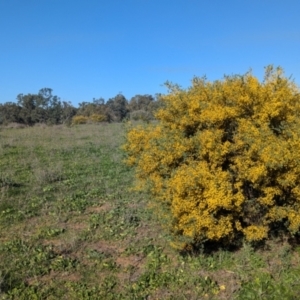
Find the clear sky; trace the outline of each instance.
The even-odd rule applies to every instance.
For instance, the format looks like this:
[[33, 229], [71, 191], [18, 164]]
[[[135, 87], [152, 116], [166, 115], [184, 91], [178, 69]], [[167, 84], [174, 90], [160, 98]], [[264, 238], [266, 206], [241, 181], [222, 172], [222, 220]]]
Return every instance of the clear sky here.
[[106, 100], [122, 93], [128, 100], [136, 94], [146, 94], [167, 93], [163, 85], [167, 80], [188, 88], [193, 77], [206, 75], [209, 80], [222, 79], [223, 75], [244, 74], [251, 68], [254, 74], [262, 79], [265, 65], [271, 64], [283, 66], [288, 76], [292, 76], [299, 86], [300, 80], [300, 0], [293, 0], [137, 0], [0, 0], [0, 103], [15, 101], [18, 94], [36, 93], [43, 87], [53, 88], [53, 93], [65, 101], [70, 101], [76, 106], [80, 102], [102, 97]]

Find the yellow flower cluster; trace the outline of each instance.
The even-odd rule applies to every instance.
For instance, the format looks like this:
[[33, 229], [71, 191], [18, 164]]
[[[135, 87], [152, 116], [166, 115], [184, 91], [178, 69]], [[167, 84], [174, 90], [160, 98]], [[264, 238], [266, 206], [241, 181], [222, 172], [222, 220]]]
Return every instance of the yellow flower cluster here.
[[129, 128], [127, 134], [127, 141], [123, 147], [127, 154], [126, 162], [135, 168], [139, 185], [152, 193], [157, 202], [156, 209], [161, 212], [162, 219], [168, 219], [168, 225], [174, 236], [174, 245], [186, 245], [185, 240], [190, 244], [199, 243], [209, 240], [216, 241], [233, 241], [242, 236], [251, 241], [257, 241], [267, 238], [273, 223], [288, 224], [286, 229], [292, 233], [299, 232], [300, 222], [300, 100], [299, 88], [283, 75], [282, 69], [269, 66], [266, 70], [265, 78], [262, 83], [250, 73], [240, 76], [227, 76], [221, 81], [209, 82], [204, 78], [194, 78], [192, 86], [186, 90], [182, 90], [175, 86], [168, 95], [163, 97], [163, 108], [156, 113], [159, 123]]
[[105, 115], [101, 114], [92, 114], [92, 115], [88, 117], [89, 116], [77, 115], [72, 118], [72, 123], [73, 125], [77, 125], [89, 123], [98, 123], [107, 121], [107, 117]]

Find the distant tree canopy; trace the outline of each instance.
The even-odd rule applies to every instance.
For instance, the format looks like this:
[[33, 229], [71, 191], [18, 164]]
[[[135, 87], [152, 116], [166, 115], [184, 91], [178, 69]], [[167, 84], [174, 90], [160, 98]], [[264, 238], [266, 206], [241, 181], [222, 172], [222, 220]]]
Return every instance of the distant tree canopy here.
[[0, 104], [0, 124], [4, 124], [16, 122], [14, 123], [23, 123], [23, 121], [21, 118], [21, 110], [22, 108], [15, 103], [9, 102], [8, 102], [4, 104]]
[[120, 93], [106, 102], [103, 98], [95, 98], [90, 102], [80, 102], [77, 109], [69, 102], [61, 101], [59, 97], [52, 94], [53, 90], [50, 88], [43, 88], [36, 94], [19, 94], [17, 97], [17, 103], [9, 102], [0, 105], [0, 124], [6, 124], [14, 122], [31, 126], [37, 123], [43, 123], [51, 125], [60, 124], [71, 124], [74, 117], [78, 118], [78, 123], [90, 122], [120, 122], [125, 119], [140, 120], [149, 120], [154, 119], [154, 111], [161, 106], [161, 102], [158, 94], [155, 99], [152, 95], [142, 95], [138, 94], [130, 99], [129, 101]]
[[79, 103], [79, 107], [77, 111], [77, 114], [89, 117], [90, 116], [93, 114], [101, 114], [105, 112], [105, 106], [104, 102], [105, 102], [103, 98], [95, 99], [94, 97], [93, 102], [85, 102]]
[[61, 101], [59, 97], [52, 95], [52, 89], [48, 88], [43, 88], [36, 94], [26, 94], [28, 95], [19, 94], [17, 97], [17, 103], [8, 102], [0, 105], [0, 124], [5, 124], [13, 122], [21, 123], [27, 125], [34, 125], [35, 123], [60, 124], [64, 123], [69, 122], [76, 113], [76, 109], [72, 106], [70, 102]]
[[159, 95], [157, 95], [157, 101], [153, 96], [149, 95], [137, 95], [133, 97], [132, 97], [128, 104], [128, 110], [130, 113], [130, 119], [135, 120], [143, 120], [147, 121], [153, 119], [154, 119], [154, 112], [161, 106], [161, 102], [159, 99]]
[[128, 102], [125, 97], [121, 94], [119, 94], [113, 98], [111, 98], [106, 102], [107, 110], [108, 120], [111, 121], [119, 122], [126, 118], [128, 111], [127, 106]]

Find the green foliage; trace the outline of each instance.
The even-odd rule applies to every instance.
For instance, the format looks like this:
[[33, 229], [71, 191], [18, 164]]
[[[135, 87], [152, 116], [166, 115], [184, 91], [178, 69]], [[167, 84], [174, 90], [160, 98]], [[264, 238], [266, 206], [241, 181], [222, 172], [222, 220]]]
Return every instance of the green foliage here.
[[[267, 300], [272, 299], [276, 300], [277, 299], [295, 299], [299, 296], [300, 283], [293, 281], [295, 285], [293, 288], [289, 283], [285, 281], [284, 283], [280, 282], [276, 283], [272, 280], [271, 274], [264, 272], [261, 273], [256, 275], [253, 281], [247, 282], [242, 282], [241, 288], [239, 292], [239, 297], [237, 298], [243, 300], [250, 299], [263, 299]], [[297, 273], [293, 274], [293, 276], [300, 276], [299, 270]]]
[[120, 122], [121, 121], [126, 118], [127, 112], [127, 99], [121, 94], [119, 94], [113, 98], [109, 99], [106, 104], [107, 108], [107, 115], [108, 121]]
[[128, 108], [130, 112], [135, 111], [142, 110], [146, 111], [150, 111], [151, 109], [151, 105], [154, 101], [154, 98], [150, 95], [137, 95], [133, 97], [132, 97], [129, 102], [128, 104]]
[[132, 97], [127, 106], [131, 120], [137, 121], [140, 120], [148, 122], [155, 119], [154, 115], [156, 111], [157, 111], [161, 104], [161, 102], [159, 99], [160, 95], [156, 95], [157, 100], [156, 98], [155, 100], [151, 95], [137, 95], [133, 97]]
[[[93, 102], [89, 103], [90, 102], [85, 102], [79, 103], [79, 107], [77, 111], [77, 115], [79, 116], [83, 116], [88, 117], [95, 116], [94, 118], [97, 116], [101, 116], [101, 118], [105, 117], [105, 121], [106, 121], [106, 106], [104, 103], [104, 99], [100, 98], [101, 99], [93, 99]], [[104, 120], [97, 121], [96, 119], [93, 121], [99, 122], [104, 121]]]
[[6, 125], [9, 123], [22, 123], [21, 112], [21, 107], [15, 103], [9, 102], [8, 102], [4, 104], [0, 104], [0, 124], [2, 124]]
[[52, 89], [48, 88], [43, 88], [36, 94], [30, 94], [24, 95], [20, 93], [17, 97], [17, 103], [8, 102], [0, 105], [0, 125], [11, 126], [17, 127], [18, 124], [25, 126], [37, 124], [45, 124], [49, 125], [62, 124], [68, 125], [77, 124], [108, 122], [119, 122], [130, 117], [133, 120], [141, 120], [148, 121], [154, 119], [154, 112], [161, 106], [160, 96], [156, 94], [156, 99], [149, 95], [137, 95], [132, 98], [129, 103], [125, 97], [120, 93], [106, 102], [103, 98], [94, 98], [92, 102], [83, 102], [79, 103], [79, 107], [75, 108], [70, 102], [61, 101], [59, 97], [52, 95]]
[[162, 97], [163, 107], [155, 114], [160, 123], [144, 127], [134, 127], [129, 130], [124, 148], [128, 155], [127, 164], [135, 167], [137, 178], [141, 187], [151, 192], [158, 201], [156, 207], [165, 223], [171, 230], [174, 240], [173, 245], [180, 249], [189, 249], [194, 245], [200, 245], [208, 241], [228, 244], [239, 243], [244, 239], [255, 242], [264, 240], [274, 231], [278, 234], [278, 228], [285, 230], [292, 234], [298, 233], [300, 225], [300, 117], [300, 99], [299, 88], [290, 80], [284, 76], [282, 69], [270, 66], [266, 68], [265, 78], [262, 83], [250, 73], [240, 76], [227, 76], [221, 81], [209, 82], [204, 78], [194, 78], [192, 87], [187, 90], [168, 84], [170, 94]]
[[32, 125], [36, 123], [59, 124], [64, 123], [66, 120], [74, 115], [74, 111], [70, 103], [64, 102], [62, 103], [60, 99], [56, 96], [52, 96], [52, 89], [48, 88], [42, 88], [38, 94], [26, 94], [28, 95], [19, 94], [17, 97], [17, 104], [21, 109], [19, 113], [20, 118], [22, 122], [28, 125]]
[[41, 123], [50, 125], [59, 124], [69, 124], [71, 119], [76, 114], [76, 109], [68, 102], [59, 100], [59, 97], [52, 95], [52, 89], [48, 88], [43, 88], [36, 94], [30, 94], [24, 95], [20, 93], [17, 97], [17, 103], [8, 102], [0, 105], [0, 124], [7, 125], [10, 123], [17, 123], [27, 125], [33, 125], [37, 123]]
[[[134, 175], [133, 171], [122, 163], [123, 154], [118, 147], [124, 142], [124, 124], [109, 124], [105, 126], [87, 124], [82, 126], [39, 126], [27, 127], [21, 130], [2, 128], [0, 134], [0, 299], [96, 299], [183, 299], [240, 299], [267, 295], [272, 299], [297, 299], [299, 292], [299, 278], [300, 254], [299, 247], [294, 248], [285, 241], [279, 240], [268, 245], [264, 251], [256, 251], [249, 245], [244, 245], [239, 251], [215, 250], [209, 254], [203, 252], [192, 255], [182, 255], [168, 245], [167, 236], [148, 207], [150, 195], [130, 190]], [[266, 289], [266, 282], [270, 285], [271, 289]]]
[[134, 112], [130, 113], [130, 120], [136, 121], [140, 121], [149, 122], [152, 118], [151, 114], [149, 112], [142, 110], [138, 110], [136, 111], [132, 111]]

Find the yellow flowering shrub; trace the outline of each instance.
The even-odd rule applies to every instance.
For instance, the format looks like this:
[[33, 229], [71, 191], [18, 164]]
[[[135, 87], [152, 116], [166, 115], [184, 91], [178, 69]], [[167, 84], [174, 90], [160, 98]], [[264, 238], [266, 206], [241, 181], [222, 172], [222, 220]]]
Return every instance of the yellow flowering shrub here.
[[77, 125], [89, 123], [98, 123], [107, 121], [107, 117], [105, 115], [101, 114], [93, 114], [90, 116], [77, 115], [72, 118], [72, 123], [73, 125]]
[[210, 82], [203, 78], [194, 78], [191, 87], [186, 90], [170, 85], [170, 93], [162, 98], [163, 106], [156, 114], [157, 123], [129, 128], [126, 137], [126, 142], [123, 147], [127, 154], [126, 163], [135, 168], [138, 186], [151, 192], [155, 200], [155, 208], [161, 215], [161, 220], [166, 222], [173, 236], [172, 245], [181, 249], [209, 241], [225, 243], [233, 243], [244, 238], [249, 241], [259, 241], [268, 237], [271, 231], [280, 226], [292, 234], [298, 233], [300, 225], [300, 97], [299, 88], [289, 79], [285, 77], [282, 69], [270, 66], [265, 69], [265, 76], [262, 82], [250, 73], [240, 76], [225, 76], [223, 80]]
[[81, 115], [77, 115], [73, 117], [72, 120], [72, 125], [86, 124], [88, 122], [89, 118], [85, 116]]
[[89, 117], [90, 118], [88, 119], [94, 123], [106, 122], [107, 120], [107, 116], [103, 114], [93, 114]]

